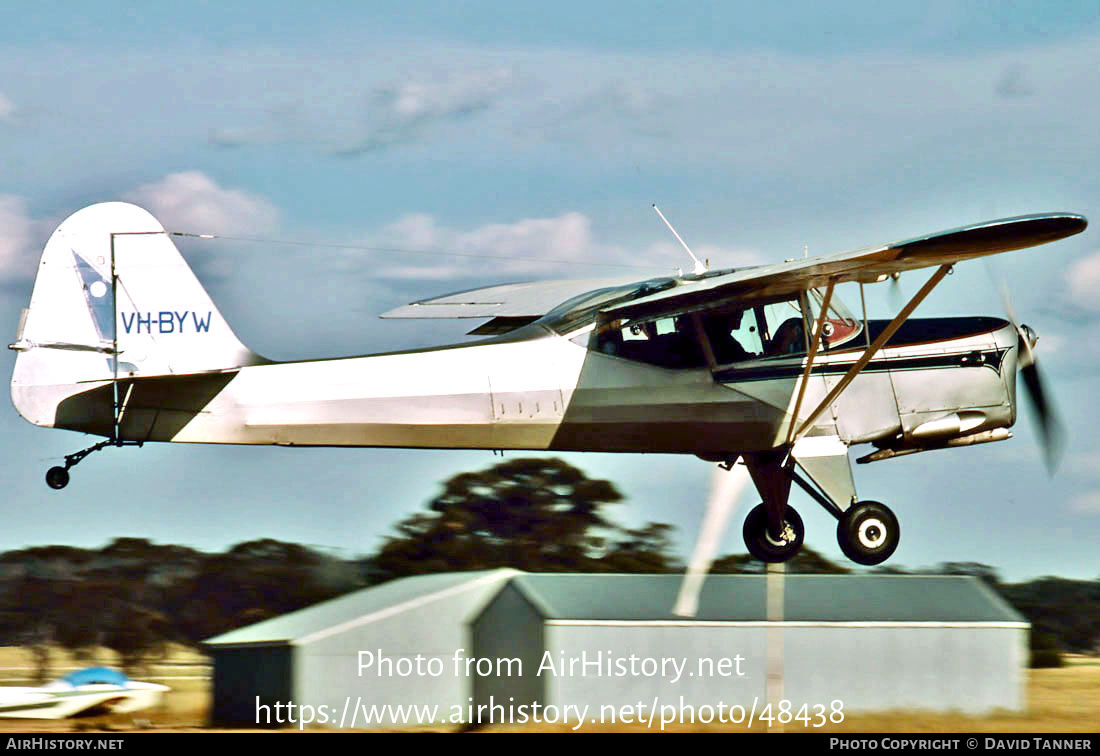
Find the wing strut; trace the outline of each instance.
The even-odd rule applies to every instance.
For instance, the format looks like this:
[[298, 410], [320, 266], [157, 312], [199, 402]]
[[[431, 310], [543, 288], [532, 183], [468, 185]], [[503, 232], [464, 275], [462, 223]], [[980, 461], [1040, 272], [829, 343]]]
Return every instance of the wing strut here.
[[794, 440], [794, 431], [807, 384], [818, 349], [821, 342], [821, 336], [824, 322], [826, 318], [836, 281], [829, 280], [821, 309], [814, 328], [807, 359], [800, 383], [788, 436], [788, 444], [792, 444]]
[[912, 312], [935, 286], [950, 272], [952, 264], [945, 264], [940, 266], [924, 285], [886, 327], [883, 331], [867, 349], [862, 357], [854, 364], [837, 384], [810, 414], [794, 435], [794, 440], [802, 437], [824, 410], [829, 407], [896, 331], [908, 318]]

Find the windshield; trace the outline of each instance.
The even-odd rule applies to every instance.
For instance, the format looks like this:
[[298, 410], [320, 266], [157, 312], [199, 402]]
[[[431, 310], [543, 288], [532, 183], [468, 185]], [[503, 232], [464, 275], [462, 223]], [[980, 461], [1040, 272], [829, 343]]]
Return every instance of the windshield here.
[[[822, 329], [822, 346], [827, 350], [835, 348], [855, 338], [863, 329], [863, 323], [852, 315], [840, 301], [834, 292]], [[810, 289], [809, 293], [810, 297], [810, 314], [811, 326], [820, 313], [824, 298], [824, 292], [819, 289]]]
[[651, 279], [642, 282], [600, 289], [577, 296], [556, 307], [540, 319], [540, 323], [563, 335], [594, 322], [597, 313], [602, 309], [613, 304], [619, 304], [670, 288], [676, 284], [676, 278], [667, 277]]
[[92, 684], [108, 684], [125, 686], [128, 679], [125, 674], [117, 670], [103, 667], [93, 667], [75, 671], [61, 678], [60, 682], [65, 682], [75, 687]]

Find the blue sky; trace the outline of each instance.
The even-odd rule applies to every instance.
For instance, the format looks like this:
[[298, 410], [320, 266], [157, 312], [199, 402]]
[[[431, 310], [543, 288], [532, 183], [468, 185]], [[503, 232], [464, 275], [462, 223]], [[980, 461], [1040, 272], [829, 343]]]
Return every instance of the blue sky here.
[[[562, 3], [525, 7], [510, 3], [178, 3], [8, 4], [0, 14], [0, 315], [13, 334], [43, 243], [58, 222], [87, 203], [123, 198], [144, 205], [172, 229], [317, 243], [303, 246], [193, 241], [181, 247], [242, 340], [275, 360], [355, 354], [458, 339], [464, 328], [380, 321], [374, 316], [406, 301], [466, 287], [532, 277], [593, 277], [608, 273], [595, 262], [666, 272], [687, 262], [649, 206], [657, 201], [694, 249], [718, 266], [771, 261], [874, 244], [996, 217], [1044, 211], [1076, 211], [1097, 220], [1100, 195], [1100, 11], [1094, 3], [923, 3], [884, 9], [877, 3], [788, 3], [770, 10], [749, 3]], [[1069, 428], [1069, 447], [1058, 477], [1045, 476], [1025, 411], [1009, 442], [857, 467], [860, 496], [887, 502], [900, 515], [903, 539], [893, 562], [910, 568], [956, 559], [991, 563], [1012, 579], [1049, 574], [1096, 578], [1100, 512], [1097, 388], [1100, 247], [1093, 229], [1058, 244], [964, 265], [919, 308], [922, 315], [1000, 314], [995, 279], [1008, 283], [1019, 316], [1039, 331], [1040, 356]], [[41, 482], [45, 468], [90, 442], [77, 434], [34, 429], [7, 404], [0, 412], [8, 511], [0, 549], [55, 542], [94, 547], [122, 534], [215, 549], [258, 536], [295, 540], [358, 554], [372, 551], [397, 520], [420, 509], [449, 474], [493, 464], [489, 452], [250, 449], [167, 445], [99, 453], [77, 467], [69, 489], [54, 493]], [[710, 468], [692, 457], [567, 455], [592, 476], [609, 477], [629, 496], [616, 510], [621, 522], [667, 521], [678, 526], [685, 555], [701, 516]], [[809, 545], [839, 559], [833, 523], [816, 505], [798, 495]], [[338, 250], [321, 243], [447, 250], [525, 258], [507, 262]], [[868, 289], [873, 317], [893, 308], [885, 289]], [[736, 524], [721, 552], [744, 550]], [[913, 293], [924, 274], [904, 276], [901, 288]]]

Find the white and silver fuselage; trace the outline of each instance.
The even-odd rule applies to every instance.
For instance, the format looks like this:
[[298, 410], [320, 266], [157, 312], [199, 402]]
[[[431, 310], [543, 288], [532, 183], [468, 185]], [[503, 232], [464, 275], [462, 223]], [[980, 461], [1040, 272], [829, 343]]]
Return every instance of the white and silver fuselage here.
[[[806, 355], [765, 359], [711, 368], [672, 369], [605, 354], [585, 345], [584, 331], [563, 336], [535, 324], [513, 335], [478, 343], [432, 350], [313, 361], [263, 364], [198, 374], [127, 378], [64, 388], [30, 387], [15, 405], [33, 422], [108, 436], [115, 432], [114, 396], [121, 405], [116, 428], [120, 440], [299, 446], [399, 447], [723, 454], [774, 448], [787, 439]], [[1015, 419], [1016, 331], [1000, 319], [955, 319], [924, 320], [930, 333], [952, 331], [955, 337], [891, 345], [882, 350], [818, 419], [811, 435], [838, 435], [845, 443], [917, 441], [1011, 426]], [[817, 355], [807, 385], [801, 415], [817, 404], [864, 352], [860, 346]], [[34, 395], [67, 397], [54, 407], [35, 406]]]

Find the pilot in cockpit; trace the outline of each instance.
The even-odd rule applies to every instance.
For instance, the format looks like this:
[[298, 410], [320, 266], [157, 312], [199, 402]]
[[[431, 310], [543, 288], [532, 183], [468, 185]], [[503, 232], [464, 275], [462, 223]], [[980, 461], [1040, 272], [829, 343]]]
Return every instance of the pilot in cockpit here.
[[775, 335], [767, 346], [766, 352], [769, 356], [776, 355], [798, 354], [805, 352], [805, 336], [804, 325], [801, 317], [792, 317], [783, 322], [776, 330]]
[[734, 336], [733, 332], [740, 328], [744, 313], [744, 310], [731, 313], [721, 314], [707, 318], [703, 325], [717, 364], [724, 364], [733, 363], [755, 358], [757, 355], [747, 351]]

